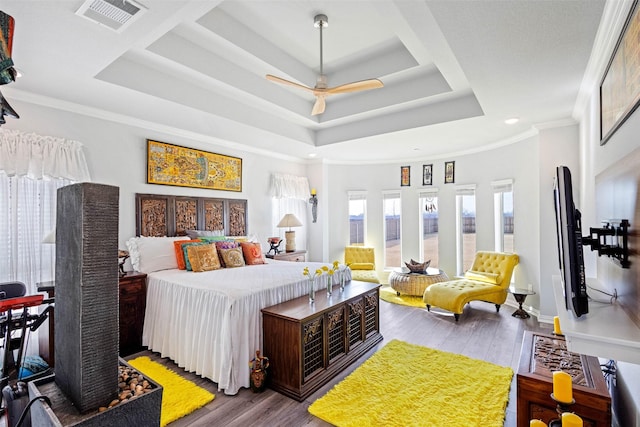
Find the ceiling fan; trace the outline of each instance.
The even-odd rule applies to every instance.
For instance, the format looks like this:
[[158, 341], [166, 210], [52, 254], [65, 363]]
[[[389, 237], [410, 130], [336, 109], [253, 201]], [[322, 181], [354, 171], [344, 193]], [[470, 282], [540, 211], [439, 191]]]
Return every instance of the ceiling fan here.
[[345, 84], [334, 87], [327, 87], [327, 78], [323, 71], [323, 41], [322, 34], [323, 28], [328, 26], [328, 17], [322, 13], [314, 17], [314, 26], [320, 30], [320, 74], [317, 79], [315, 87], [310, 87], [300, 84], [269, 74], [265, 75], [268, 80], [275, 82], [300, 88], [313, 93], [317, 98], [312, 110], [312, 115], [317, 115], [322, 114], [325, 110], [325, 98], [330, 95], [360, 91], [368, 90], [383, 87], [383, 83], [377, 79], [369, 79]]

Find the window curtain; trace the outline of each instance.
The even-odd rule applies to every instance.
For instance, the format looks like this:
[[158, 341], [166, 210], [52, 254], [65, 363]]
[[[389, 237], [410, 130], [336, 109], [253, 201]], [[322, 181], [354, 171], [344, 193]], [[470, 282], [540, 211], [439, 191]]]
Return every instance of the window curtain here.
[[28, 293], [35, 293], [37, 283], [55, 279], [55, 245], [42, 243], [45, 236], [55, 229], [55, 222], [57, 189], [74, 182], [90, 181], [89, 174], [81, 143], [74, 141], [11, 130], [2, 129], [0, 135], [0, 281], [20, 281], [26, 284]]
[[[303, 225], [294, 229], [296, 238], [296, 250], [303, 250], [307, 248], [307, 218], [308, 200], [310, 196], [310, 189], [308, 179], [304, 177], [275, 173], [271, 175], [270, 194], [272, 198], [272, 228], [274, 232], [273, 236], [278, 236], [284, 239], [285, 233], [288, 229], [282, 228], [277, 228], [277, 224], [279, 223], [283, 216], [289, 213], [293, 214], [300, 220]], [[284, 251], [284, 242], [280, 247]]]

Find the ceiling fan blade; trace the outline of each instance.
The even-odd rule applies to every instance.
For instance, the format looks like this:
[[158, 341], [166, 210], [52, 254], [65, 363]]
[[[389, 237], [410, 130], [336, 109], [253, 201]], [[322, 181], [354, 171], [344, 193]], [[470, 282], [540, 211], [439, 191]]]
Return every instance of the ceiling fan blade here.
[[370, 79], [361, 81], [354, 82], [326, 89], [326, 94], [336, 94], [352, 92], [368, 90], [373, 89], [380, 88], [384, 86], [380, 80], [376, 79]]
[[266, 76], [267, 80], [286, 85], [297, 87], [310, 92], [314, 92], [314, 89], [301, 84], [296, 83], [279, 77], [268, 74]]
[[321, 96], [317, 96], [317, 98], [312, 110], [312, 115], [317, 115], [322, 114], [325, 110], [326, 103], [325, 102], [325, 96], [319, 95]]

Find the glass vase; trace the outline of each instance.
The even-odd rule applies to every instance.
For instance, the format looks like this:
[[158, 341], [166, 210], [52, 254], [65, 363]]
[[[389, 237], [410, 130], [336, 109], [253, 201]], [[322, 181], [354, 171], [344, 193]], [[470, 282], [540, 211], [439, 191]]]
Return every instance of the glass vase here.
[[339, 271], [339, 278], [340, 290], [341, 292], [344, 291], [346, 279], [346, 273], [347, 273], [346, 269]]
[[315, 301], [315, 278], [310, 278], [308, 282], [309, 299], [309, 303], [313, 304]]
[[326, 277], [326, 284], [327, 296], [330, 297], [331, 297], [332, 293], [332, 275], [327, 274]]

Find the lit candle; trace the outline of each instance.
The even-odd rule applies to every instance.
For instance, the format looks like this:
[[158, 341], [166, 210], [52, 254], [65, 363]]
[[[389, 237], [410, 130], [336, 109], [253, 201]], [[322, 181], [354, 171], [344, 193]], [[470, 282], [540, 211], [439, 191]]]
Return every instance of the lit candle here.
[[317, 193], [316, 189], [314, 188], [312, 188], [311, 191], [311, 195], [316, 195]]
[[560, 323], [559, 318], [560, 317], [556, 316], [554, 318], [554, 329], [553, 333], [557, 335], [562, 335], [562, 333], [560, 327]]
[[562, 427], [583, 427], [583, 420], [579, 416], [574, 413], [563, 413], [561, 419], [562, 423]]
[[570, 403], [573, 401], [572, 394], [572, 380], [571, 376], [567, 373], [562, 371], [554, 371], [553, 374], [553, 391], [554, 399], [559, 402], [564, 403]]
[[530, 427], [547, 427], [547, 424], [542, 421], [538, 419], [532, 419], [534, 420], [530, 420]]

